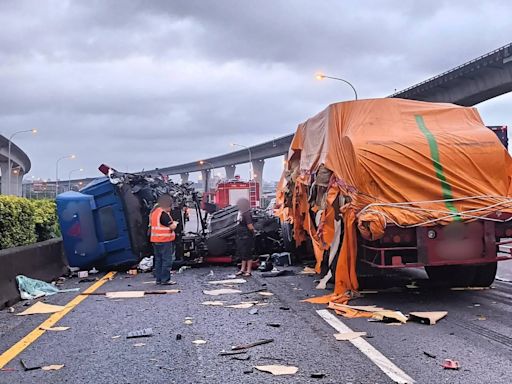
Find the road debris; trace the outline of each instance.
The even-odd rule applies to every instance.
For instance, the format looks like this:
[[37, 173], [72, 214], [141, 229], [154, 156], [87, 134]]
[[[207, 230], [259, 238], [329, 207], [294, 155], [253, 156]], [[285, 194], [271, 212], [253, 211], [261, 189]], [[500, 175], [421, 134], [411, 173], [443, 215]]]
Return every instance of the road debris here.
[[128, 333], [128, 334], [126, 337], [127, 339], [134, 338], [149, 337], [153, 335], [153, 331], [152, 328], [144, 328], [144, 329], [133, 331]]
[[436, 311], [432, 312], [410, 312], [409, 315], [409, 320], [417, 321], [423, 324], [433, 325], [446, 316], [449, 313], [446, 311]]
[[231, 357], [231, 361], [232, 360], [246, 361], [250, 360], [251, 355], [246, 355], [248, 356], [235, 356]]
[[121, 337], [121, 335], [114, 335], [116, 336], [112, 336], [111, 339], [117, 339]]
[[279, 308], [280, 310], [284, 310], [287, 311], [291, 309], [289, 307], [281, 306]]
[[231, 350], [234, 351], [247, 349], [252, 348], [257, 346], [266, 344], [274, 342], [274, 339], [264, 339], [252, 343], [239, 345], [235, 346], [232, 346]]
[[144, 257], [139, 263], [137, 268], [142, 272], [148, 272], [152, 270], [153, 268], [154, 261], [154, 257], [152, 256], [148, 257]]
[[193, 324], [193, 320], [189, 319], [185, 319], [184, 322], [185, 325], [191, 325]]
[[59, 312], [65, 309], [65, 307], [64, 306], [52, 305], [41, 302], [37, 302], [24, 311], [20, 313], [16, 314], [16, 316], [21, 316], [39, 314], [46, 314]]
[[127, 274], [132, 276], [136, 276], [138, 273], [137, 269], [131, 269], [127, 271]]
[[43, 281], [30, 278], [23, 275], [16, 275], [16, 281], [20, 294], [21, 300], [32, 300], [40, 297], [53, 295], [57, 293], [68, 292], [74, 292], [79, 291], [79, 288], [67, 289], [62, 290], [53, 285]]
[[325, 373], [316, 372], [318, 373], [311, 373], [310, 377], [313, 378], [319, 379], [327, 377]]
[[477, 320], [481, 321], [485, 321], [486, 319], [486, 317], [482, 315], [478, 315], [477, 318]]
[[246, 309], [250, 308], [255, 305], [255, 304], [248, 302], [243, 303], [230, 305], [226, 305], [225, 307], [230, 308], [242, 309]]
[[89, 278], [83, 278], [78, 281], [78, 283], [85, 283], [98, 281], [98, 278], [91, 277]]
[[233, 284], [242, 284], [248, 282], [244, 279], [227, 279], [227, 280], [209, 281], [208, 284], [214, 285]]
[[273, 375], [292, 375], [297, 373], [298, 369], [298, 368], [293, 366], [275, 365], [268, 365], [264, 366], [254, 366], [254, 368], [260, 371], [271, 373]]
[[8, 313], [14, 313], [15, 311], [14, 307], [9, 307], [8, 309]]
[[241, 291], [236, 289], [226, 288], [222, 288], [224, 289], [208, 290], [203, 290], [203, 293], [207, 295], [215, 296], [229, 294], [239, 294], [243, 292]]
[[339, 341], [347, 341], [355, 339], [362, 336], [366, 336], [368, 334], [365, 332], [344, 332], [342, 333], [338, 333], [334, 334], [334, 337]]
[[249, 314], [254, 315], [258, 314], [258, 309], [256, 308], [252, 308], [249, 312]]
[[263, 292], [258, 292], [259, 295], [264, 296], [271, 296], [275, 295], [271, 292], [265, 291], [261, 291]]
[[41, 368], [41, 365], [34, 365], [28, 364], [25, 360], [21, 359], [20, 358], [20, 363], [25, 371], [29, 371], [39, 369]]
[[206, 301], [201, 303], [202, 305], [215, 306], [223, 306], [225, 302], [223, 301]]
[[178, 274], [182, 274], [184, 272], [188, 269], [192, 269], [191, 268], [190, 266], [183, 266], [179, 268], [177, 272]]
[[460, 369], [460, 364], [458, 361], [450, 359], [445, 359], [443, 362], [442, 367], [445, 369], [449, 369], [456, 370]]
[[88, 275], [88, 271], [78, 271], [77, 275], [79, 279], [80, 278], [87, 278], [89, 274]]
[[146, 295], [163, 295], [180, 293], [182, 291], [178, 289], [169, 289], [167, 290], [160, 290], [138, 291], [120, 291], [102, 292], [98, 292], [84, 293], [81, 295], [92, 296], [105, 296], [108, 298], [113, 299], [136, 298], [144, 297]]
[[278, 328], [282, 325], [279, 323], [267, 323], [266, 325], [271, 327]]
[[426, 351], [423, 351], [423, 354], [430, 358], [436, 359], [436, 355], [434, 355]]
[[141, 347], [147, 345], [144, 343], [137, 343], [132, 345], [134, 346], [132, 347]]
[[265, 278], [269, 278], [274, 277], [283, 276], [291, 274], [291, 271], [287, 270], [281, 270], [279, 271], [262, 272], [261, 274], [261, 277]]
[[206, 340], [198, 339], [191, 342], [196, 345], [202, 345], [207, 343], [207, 341]]
[[245, 354], [248, 352], [244, 350], [228, 351], [222, 350], [219, 354], [219, 356], [229, 356], [236, 355]]
[[317, 273], [316, 272], [315, 269], [310, 267], [306, 266], [303, 270], [298, 273], [299, 274], [313, 275]]
[[55, 365], [50, 365], [41, 367], [41, 369], [45, 371], [58, 370], [62, 369], [64, 366], [65, 365], [61, 365], [53, 364]]
[[70, 327], [62, 326], [53, 327], [49, 327], [41, 326], [40, 329], [46, 331], [65, 331], [69, 329], [70, 329]]
[[406, 323], [407, 318], [404, 314], [399, 311], [390, 310], [372, 305], [373, 306], [352, 306], [343, 304], [339, 304], [332, 302], [329, 303], [329, 308], [335, 310], [336, 314], [349, 318], [356, 318], [360, 317], [369, 318], [376, 321], [383, 321], [385, 322], [398, 321], [401, 323]]
[[145, 292], [143, 291], [120, 291], [116, 292], [106, 292], [105, 295], [106, 297], [111, 299], [126, 298], [140, 298], [145, 296]]
[[182, 339], [182, 335], [181, 334], [177, 334], [176, 336], [176, 340], [178, 341]]

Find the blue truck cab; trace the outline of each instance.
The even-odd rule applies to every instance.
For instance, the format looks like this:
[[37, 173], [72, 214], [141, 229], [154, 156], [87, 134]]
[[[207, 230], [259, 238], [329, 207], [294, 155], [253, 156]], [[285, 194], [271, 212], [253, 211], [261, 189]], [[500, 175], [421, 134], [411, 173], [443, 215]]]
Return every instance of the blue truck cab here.
[[78, 192], [71, 191], [60, 194], [57, 198], [57, 210], [63, 238], [64, 251], [70, 266], [85, 269], [95, 267], [100, 269], [121, 268], [129, 267], [137, 263], [145, 252], [143, 248], [148, 239], [141, 239], [141, 233], [145, 234], [147, 226], [147, 219], [142, 216], [139, 202], [132, 194], [121, 187], [111, 183], [108, 177], [103, 177], [95, 180]]

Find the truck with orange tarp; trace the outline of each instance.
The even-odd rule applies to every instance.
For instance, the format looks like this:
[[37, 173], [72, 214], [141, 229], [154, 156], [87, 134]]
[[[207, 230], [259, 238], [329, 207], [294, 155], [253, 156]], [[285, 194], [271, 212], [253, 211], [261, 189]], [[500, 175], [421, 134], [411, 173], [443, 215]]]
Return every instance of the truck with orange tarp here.
[[391, 98], [343, 102], [329, 105], [326, 109], [298, 126], [290, 147], [286, 167], [277, 192], [277, 213], [283, 222], [293, 224], [292, 236], [297, 245], [311, 238], [316, 260], [316, 270], [324, 275], [320, 284], [334, 277], [336, 295], [358, 289], [357, 270], [359, 264], [381, 268], [425, 267], [430, 278], [454, 286], [489, 286], [495, 278], [497, 261], [511, 259], [510, 253], [499, 253], [500, 246], [505, 248], [512, 236], [512, 158], [495, 134], [485, 126], [476, 109], [445, 103], [434, 103]]

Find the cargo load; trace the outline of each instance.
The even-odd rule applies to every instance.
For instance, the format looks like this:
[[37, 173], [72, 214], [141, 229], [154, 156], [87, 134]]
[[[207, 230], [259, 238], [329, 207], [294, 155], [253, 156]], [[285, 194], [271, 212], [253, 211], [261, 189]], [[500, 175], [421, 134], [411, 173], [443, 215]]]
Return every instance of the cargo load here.
[[[362, 261], [377, 267], [426, 267], [431, 277], [441, 273], [460, 274], [459, 266], [465, 266], [465, 276], [471, 267], [478, 265], [488, 268], [487, 276], [494, 278], [496, 261], [510, 257], [497, 255], [496, 248], [507, 243], [499, 239], [512, 236], [511, 157], [494, 133], [484, 125], [476, 108], [470, 108], [444, 103], [434, 103], [392, 98], [343, 102], [334, 104], [298, 126], [289, 150], [287, 165], [278, 189], [277, 213], [282, 221], [293, 224], [293, 237], [297, 245], [310, 237], [315, 252], [317, 273], [326, 262], [335, 277], [335, 295], [358, 289], [356, 264]], [[484, 279], [474, 267], [470, 283]]]

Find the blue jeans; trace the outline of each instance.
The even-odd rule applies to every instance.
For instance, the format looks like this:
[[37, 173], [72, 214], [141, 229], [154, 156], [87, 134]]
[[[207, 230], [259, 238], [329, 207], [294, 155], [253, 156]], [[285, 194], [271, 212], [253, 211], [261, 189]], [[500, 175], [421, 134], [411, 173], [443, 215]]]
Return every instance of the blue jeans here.
[[154, 272], [156, 279], [156, 283], [168, 283], [171, 278], [170, 270], [171, 271], [173, 263], [175, 259], [175, 246], [174, 242], [166, 242], [164, 243], [153, 243], [154, 253]]

